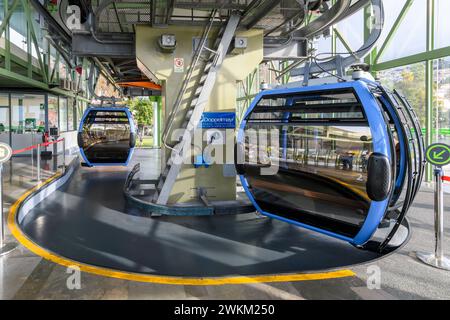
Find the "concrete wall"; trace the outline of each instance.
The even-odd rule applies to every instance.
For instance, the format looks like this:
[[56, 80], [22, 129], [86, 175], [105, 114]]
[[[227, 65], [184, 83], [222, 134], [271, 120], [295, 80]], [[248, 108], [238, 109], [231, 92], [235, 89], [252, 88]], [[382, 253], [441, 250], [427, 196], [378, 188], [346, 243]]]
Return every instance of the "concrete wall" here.
[[[136, 26], [136, 54], [138, 63], [144, 73], [154, 76], [163, 86], [163, 91], [162, 130], [166, 124], [168, 116], [174, 105], [193, 56], [193, 40], [201, 36], [203, 28], [199, 27], [187, 27], [173, 26], [162, 29], [158, 29], [147, 26]], [[263, 56], [263, 35], [262, 30], [237, 31], [237, 36], [248, 37], [248, 46], [246, 50], [228, 55], [224, 61], [205, 111], [235, 111], [236, 105], [237, 81], [242, 80], [261, 63]], [[212, 200], [234, 200], [236, 195], [236, 177], [223, 177], [223, 165], [213, 165], [208, 168], [194, 169], [193, 165], [184, 165], [172, 192], [169, 203], [180, 203], [192, 201], [196, 196], [196, 190], [200, 187], [206, 188], [208, 197]], [[177, 41], [177, 48], [173, 54], [162, 53], [158, 48], [157, 41], [160, 34], [175, 34]], [[174, 73], [174, 58], [184, 58], [185, 64], [184, 73]], [[175, 122], [174, 128], [180, 127], [185, 113], [181, 111]], [[234, 145], [234, 133], [226, 137], [227, 144]], [[189, 92], [185, 97], [186, 103], [180, 107], [184, 111], [189, 101]], [[168, 156], [170, 150], [163, 147], [163, 155]], [[216, 34], [217, 30], [213, 30], [212, 34]]]

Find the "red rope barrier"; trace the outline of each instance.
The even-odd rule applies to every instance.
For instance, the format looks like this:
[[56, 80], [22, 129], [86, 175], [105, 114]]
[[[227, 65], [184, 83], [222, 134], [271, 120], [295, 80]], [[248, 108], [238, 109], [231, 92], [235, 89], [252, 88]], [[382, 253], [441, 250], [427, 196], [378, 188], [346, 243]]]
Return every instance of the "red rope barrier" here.
[[65, 139], [63, 138], [60, 139], [55, 141], [48, 142], [27, 147], [22, 149], [14, 150], [12, 154], [14, 155], [28, 151], [35, 149], [36, 149], [40, 146], [42, 147], [46, 147], [63, 141]]

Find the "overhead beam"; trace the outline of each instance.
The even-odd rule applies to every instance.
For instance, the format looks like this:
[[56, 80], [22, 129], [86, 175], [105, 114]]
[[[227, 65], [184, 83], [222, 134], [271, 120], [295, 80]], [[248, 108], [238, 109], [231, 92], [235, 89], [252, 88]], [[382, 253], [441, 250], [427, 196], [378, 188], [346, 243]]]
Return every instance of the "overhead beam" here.
[[75, 56], [86, 57], [94, 57], [98, 56], [114, 58], [133, 58], [135, 55], [135, 46], [134, 42], [121, 42], [118, 38], [118, 42], [109, 41], [106, 43], [100, 43], [89, 34], [81, 33], [74, 33], [72, 37], [72, 52]]
[[241, 21], [243, 25], [245, 25], [247, 29], [251, 29], [276, 7], [280, 4], [281, 0], [262, 0], [262, 3], [253, 5], [253, 8], [245, 12], [243, 17]]

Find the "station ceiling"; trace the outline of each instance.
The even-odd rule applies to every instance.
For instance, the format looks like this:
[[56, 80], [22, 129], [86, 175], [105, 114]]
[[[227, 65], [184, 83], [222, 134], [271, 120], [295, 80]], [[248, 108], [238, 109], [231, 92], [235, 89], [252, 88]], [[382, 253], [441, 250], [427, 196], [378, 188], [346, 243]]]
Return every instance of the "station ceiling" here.
[[[85, 26], [84, 34], [86, 46], [83, 42], [84, 47], [95, 47], [98, 40], [111, 45], [111, 52], [119, 52], [112, 46], [117, 44], [119, 49], [124, 49], [125, 54], [121, 56], [102, 54], [95, 55], [95, 48], [92, 54], [110, 74], [112, 79], [119, 81], [137, 80], [144, 77], [140, 72], [135, 63], [134, 47], [129, 42], [134, 39], [136, 25], [150, 25], [156, 27], [163, 27], [169, 25], [192, 25], [205, 26], [209, 21], [212, 10], [217, 10], [214, 20], [217, 25], [225, 23], [232, 11], [239, 11], [242, 16], [239, 28], [244, 29], [258, 28], [264, 30], [265, 40], [272, 45], [278, 43], [285, 43], [287, 39], [310, 38], [324, 31], [329, 25], [342, 19], [366, 5], [370, 0], [209, 0], [63, 0], [60, 5], [60, 23], [65, 20], [64, 13], [69, 5], [76, 5], [81, 8], [81, 21]], [[89, 44], [87, 37], [92, 35], [95, 41]]]

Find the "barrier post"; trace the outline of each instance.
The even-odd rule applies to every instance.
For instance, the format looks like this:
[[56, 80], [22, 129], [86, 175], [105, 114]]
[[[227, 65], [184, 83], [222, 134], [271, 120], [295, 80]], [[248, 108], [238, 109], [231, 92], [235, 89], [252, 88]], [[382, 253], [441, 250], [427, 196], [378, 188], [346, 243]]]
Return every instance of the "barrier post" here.
[[[31, 177], [34, 182], [34, 156], [35, 152], [34, 149], [32, 149], [30, 150], [31, 156]], [[31, 145], [33, 146], [35, 144], [35, 140], [34, 131], [31, 136]]]
[[434, 253], [417, 252], [416, 257], [424, 263], [443, 270], [450, 270], [450, 259], [444, 256], [443, 244], [444, 236], [444, 207], [443, 198], [444, 194], [442, 185], [443, 181], [443, 171], [442, 167], [450, 162], [450, 147], [444, 144], [433, 144], [428, 147], [426, 153], [427, 161], [435, 166], [434, 172], [435, 184], [434, 209], [435, 235], [435, 249]]
[[40, 182], [41, 180], [41, 146], [39, 143], [37, 146], [37, 181]]
[[0, 143], [0, 256], [4, 255], [10, 252], [16, 248], [17, 244], [13, 242], [7, 242], [6, 240], [5, 227], [4, 223], [5, 223], [4, 217], [3, 206], [3, 163], [7, 161], [11, 158], [12, 154], [12, 150], [10, 146], [4, 143]]

